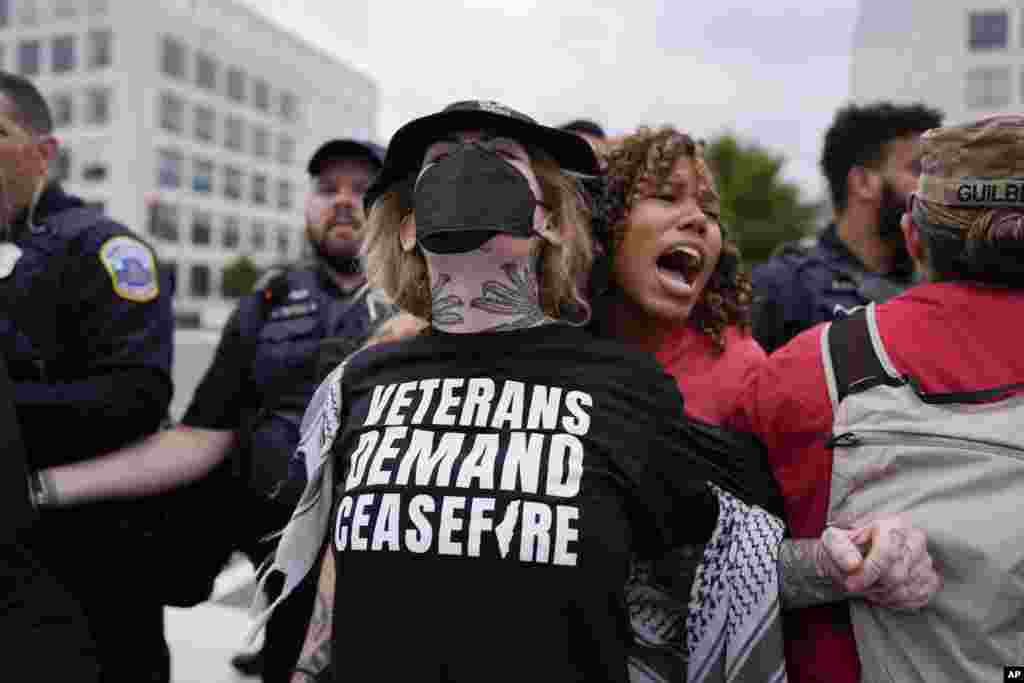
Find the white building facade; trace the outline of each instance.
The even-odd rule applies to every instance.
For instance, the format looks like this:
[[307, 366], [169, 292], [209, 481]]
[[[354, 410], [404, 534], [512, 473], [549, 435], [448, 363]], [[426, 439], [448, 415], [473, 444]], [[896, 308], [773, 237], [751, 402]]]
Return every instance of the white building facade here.
[[858, 23], [855, 30], [851, 72], [851, 96], [856, 102], [865, 103], [885, 99], [901, 103], [920, 101], [943, 110], [947, 124], [959, 123], [997, 113], [1024, 111], [1024, 2], [990, 0], [861, 0]]
[[303, 231], [303, 199], [309, 185], [305, 164], [318, 145], [334, 136], [375, 140], [378, 100], [376, 83], [241, 4], [227, 0], [0, 0], [0, 68], [32, 78], [50, 102], [63, 152], [54, 172], [69, 191], [97, 204], [148, 239], [177, 280], [175, 307], [179, 317], [218, 327], [235, 304], [222, 291], [224, 267], [245, 256], [260, 268], [295, 261], [307, 252]]

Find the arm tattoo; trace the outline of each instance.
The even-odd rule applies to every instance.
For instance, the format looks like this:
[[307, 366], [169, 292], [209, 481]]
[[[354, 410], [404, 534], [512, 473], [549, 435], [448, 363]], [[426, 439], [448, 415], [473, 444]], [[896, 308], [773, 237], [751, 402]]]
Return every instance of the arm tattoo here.
[[296, 667], [320, 674], [326, 670], [332, 662], [333, 616], [335, 585], [335, 574], [333, 558], [330, 547], [324, 556], [323, 565], [318, 584], [318, 590], [303, 649]]
[[449, 326], [464, 323], [464, 316], [460, 311], [465, 305], [462, 299], [455, 295], [442, 296], [442, 292], [452, 279], [450, 275], [442, 273], [431, 288], [432, 307], [431, 318], [433, 323], [439, 326]]
[[846, 599], [847, 595], [841, 586], [837, 585], [832, 578], [824, 574], [820, 560], [827, 561], [818, 554], [825, 552], [818, 539], [785, 539], [781, 544], [777, 564], [782, 605], [786, 608], [798, 608], [829, 603]]
[[518, 316], [515, 320], [493, 327], [493, 331], [504, 331], [534, 327], [545, 320], [545, 315], [540, 306], [539, 292], [537, 278], [532, 268], [528, 267], [520, 268], [515, 264], [507, 263], [501, 266], [511, 284], [490, 280], [483, 284], [483, 296], [475, 298], [469, 303], [471, 307], [496, 315], [505, 316]]

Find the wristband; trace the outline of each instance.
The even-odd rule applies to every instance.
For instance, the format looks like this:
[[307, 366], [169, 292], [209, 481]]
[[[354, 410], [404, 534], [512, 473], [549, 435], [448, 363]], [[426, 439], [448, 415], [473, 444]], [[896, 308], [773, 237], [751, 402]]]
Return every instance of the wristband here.
[[55, 506], [57, 502], [57, 497], [52, 478], [44, 469], [30, 473], [28, 478], [30, 499], [35, 509], [38, 510], [49, 507]]

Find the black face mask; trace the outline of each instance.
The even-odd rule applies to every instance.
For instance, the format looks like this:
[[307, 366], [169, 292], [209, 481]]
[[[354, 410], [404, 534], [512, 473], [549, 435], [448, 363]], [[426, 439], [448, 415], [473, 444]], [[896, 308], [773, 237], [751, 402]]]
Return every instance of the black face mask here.
[[465, 253], [479, 247], [498, 233], [530, 238], [534, 233], [534, 210], [538, 203], [525, 176], [497, 154], [474, 144], [461, 146], [422, 173], [414, 189], [414, 204], [417, 242], [424, 248], [435, 253]]

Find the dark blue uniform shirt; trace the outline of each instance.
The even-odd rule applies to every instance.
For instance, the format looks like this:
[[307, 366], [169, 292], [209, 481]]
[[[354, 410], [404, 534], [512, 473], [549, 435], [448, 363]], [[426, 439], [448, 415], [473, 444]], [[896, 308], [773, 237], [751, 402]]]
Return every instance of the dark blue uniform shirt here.
[[86, 206], [53, 184], [45, 190], [37, 206], [34, 225], [17, 225], [13, 242], [23, 251], [11, 274], [0, 280], [0, 340], [14, 386], [14, 401], [31, 467], [37, 468], [87, 459], [120, 447], [156, 430], [165, 415], [172, 396], [171, 366], [174, 328], [170, 287], [159, 279], [154, 252], [125, 227]]
[[789, 245], [767, 262], [755, 267], [752, 274], [755, 299], [753, 334], [762, 347], [769, 353], [783, 345], [799, 333], [817, 324], [845, 316], [873, 301], [881, 302], [899, 294], [915, 282], [909, 268], [883, 276], [869, 271], [839, 238], [835, 224], [830, 224], [811, 247]]
[[326, 339], [351, 341], [353, 349], [366, 339], [374, 325], [395, 310], [376, 293], [364, 286], [353, 292], [343, 293], [320, 264], [309, 264], [287, 270], [257, 292], [242, 299], [224, 329], [213, 360], [194, 395], [181, 423], [193, 427], [240, 432], [240, 447], [236, 453], [236, 470], [241, 472], [250, 489], [275, 498], [277, 487], [298, 474], [290, 464], [292, 454], [298, 443], [300, 419], [321, 378], [318, 374], [321, 342]]

